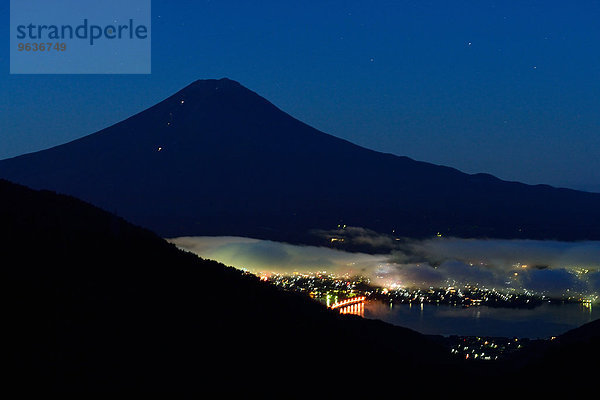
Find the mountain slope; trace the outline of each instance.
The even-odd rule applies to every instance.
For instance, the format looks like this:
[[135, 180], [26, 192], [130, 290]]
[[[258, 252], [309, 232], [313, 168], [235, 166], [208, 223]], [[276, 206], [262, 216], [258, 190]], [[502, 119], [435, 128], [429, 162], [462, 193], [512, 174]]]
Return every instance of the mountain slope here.
[[598, 374], [596, 366], [600, 356], [600, 318], [567, 332], [551, 341], [543, 341], [534, 345], [519, 353], [515, 353], [513, 359], [507, 361], [506, 365], [502, 365], [508, 379], [516, 384], [523, 386], [531, 386], [535, 382], [542, 388], [549, 393], [553, 391], [567, 387], [571, 390], [577, 386], [576, 382], [591, 382], [596, 379]]
[[0, 176], [37, 189], [43, 188], [74, 195], [150, 229], [165, 237], [196, 235], [240, 235], [294, 242], [313, 243], [317, 240], [306, 233], [312, 229], [330, 229], [341, 223], [404, 236], [425, 237], [441, 232], [452, 236], [575, 240], [600, 238], [600, 194], [506, 182], [485, 174], [468, 175], [453, 169], [368, 150], [321, 132], [291, 117], [255, 93], [228, 79], [197, 81], [155, 106], [102, 131], [51, 149], [0, 161]]
[[[393, 361], [394, 369], [408, 383], [425, 364], [450, 365], [443, 350], [418, 333], [383, 323], [340, 315], [307, 298], [283, 292], [250, 276], [212, 261], [202, 260], [173, 246], [149, 231], [134, 226], [117, 217], [76, 199], [44, 191], [38, 192], [0, 180], [0, 247], [4, 305], [3, 323], [5, 336], [4, 360], [8, 372], [5, 381], [9, 387], [21, 391], [133, 391], [205, 392], [210, 388], [224, 390], [231, 386], [248, 384], [247, 391], [286, 387], [300, 394], [313, 389], [294, 388], [289, 380], [326, 380], [338, 391], [338, 383], [329, 379], [343, 378], [346, 363], [339, 362], [341, 355], [347, 355], [356, 368], [378, 359], [378, 366], [384, 369]], [[223, 387], [223, 377], [230, 381]], [[267, 382], [268, 388], [256, 384]]]

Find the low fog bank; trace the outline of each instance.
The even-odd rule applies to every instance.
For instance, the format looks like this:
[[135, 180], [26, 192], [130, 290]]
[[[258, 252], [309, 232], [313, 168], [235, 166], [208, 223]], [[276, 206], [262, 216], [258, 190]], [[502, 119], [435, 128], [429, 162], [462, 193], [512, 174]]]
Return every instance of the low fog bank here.
[[349, 227], [342, 230], [314, 232], [325, 238], [332, 246], [337, 243], [350, 242], [372, 246], [380, 250], [381, 254], [352, 253], [330, 247], [303, 246], [241, 237], [182, 237], [168, 240], [180, 248], [194, 253], [204, 258], [213, 259], [228, 265], [256, 273], [281, 273], [326, 271], [335, 274], [360, 274], [383, 286], [419, 287], [423, 288], [470, 284], [500, 289], [514, 288], [520, 290], [525, 289], [548, 294], [562, 294], [567, 291], [597, 296], [600, 291], [600, 242], [566, 242], [523, 240], [486, 240], [437, 237], [425, 240], [414, 240], [382, 235], [360, 228]]

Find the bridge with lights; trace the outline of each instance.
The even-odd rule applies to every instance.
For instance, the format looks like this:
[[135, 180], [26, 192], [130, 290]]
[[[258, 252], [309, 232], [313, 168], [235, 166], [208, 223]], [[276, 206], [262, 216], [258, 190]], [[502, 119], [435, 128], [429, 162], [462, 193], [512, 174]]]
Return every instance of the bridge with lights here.
[[362, 316], [364, 316], [364, 304], [366, 300], [366, 296], [359, 296], [350, 298], [344, 300], [330, 305], [329, 309], [337, 309], [342, 314], [352, 314]]

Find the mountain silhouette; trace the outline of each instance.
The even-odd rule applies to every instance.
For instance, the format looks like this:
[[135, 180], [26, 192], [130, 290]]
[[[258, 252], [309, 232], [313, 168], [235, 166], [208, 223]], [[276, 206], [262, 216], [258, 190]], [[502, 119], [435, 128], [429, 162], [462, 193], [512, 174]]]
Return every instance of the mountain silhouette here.
[[163, 237], [203, 235], [234, 235], [313, 244], [321, 243], [310, 232], [316, 229], [331, 229], [343, 224], [406, 237], [422, 238], [440, 234], [459, 237], [576, 240], [600, 240], [600, 194], [504, 181], [487, 174], [465, 174], [455, 169], [370, 150], [319, 131], [290, 116], [254, 92], [229, 79], [196, 81], [155, 106], [101, 131], [53, 148], [0, 161], [0, 177], [37, 189], [47, 189], [75, 196], [152, 230]]

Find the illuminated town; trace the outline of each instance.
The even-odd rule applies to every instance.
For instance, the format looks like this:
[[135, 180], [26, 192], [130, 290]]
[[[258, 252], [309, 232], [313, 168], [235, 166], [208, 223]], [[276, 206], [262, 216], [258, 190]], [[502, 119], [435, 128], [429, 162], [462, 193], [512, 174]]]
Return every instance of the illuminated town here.
[[496, 307], [534, 307], [543, 303], [565, 302], [578, 303], [590, 306], [599, 300], [598, 295], [588, 295], [572, 292], [567, 289], [562, 296], [553, 296], [526, 290], [489, 288], [470, 285], [460, 286], [450, 285], [446, 287], [438, 288], [431, 287], [426, 289], [418, 288], [401, 287], [393, 284], [388, 287], [383, 287], [373, 284], [371, 280], [365, 277], [344, 275], [340, 276], [323, 271], [314, 273], [294, 273], [290, 275], [278, 274], [261, 274], [260, 278], [286, 290], [304, 293], [330, 307], [334, 304], [358, 296], [362, 296], [367, 300], [377, 300], [400, 304], [420, 303], [429, 304], [440, 304], [465, 307], [481, 306]]
[[[460, 307], [476, 307], [480, 306], [514, 308], [532, 308], [545, 303], [577, 303], [590, 308], [599, 301], [597, 294], [593, 296], [574, 295], [568, 291], [558, 298], [528, 291], [507, 290], [470, 286], [448, 286], [444, 288], [406, 288], [394, 286], [389, 288], [382, 287], [374, 284], [367, 278], [359, 276], [339, 276], [324, 271], [313, 273], [295, 273], [290, 275], [278, 274], [259, 274], [260, 279], [285, 290], [303, 293], [342, 314], [351, 314], [364, 317], [366, 301], [378, 301], [393, 304], [422, 304], [444, 305]], [[524, 338], [465, 336], [452, 335], [448, 337], [439, 338], [440, 342], [454, 356], [468, 360], [493, 361], [507, 356], [530, 345], [537, 341]]]

